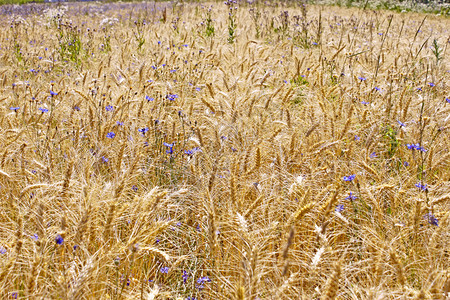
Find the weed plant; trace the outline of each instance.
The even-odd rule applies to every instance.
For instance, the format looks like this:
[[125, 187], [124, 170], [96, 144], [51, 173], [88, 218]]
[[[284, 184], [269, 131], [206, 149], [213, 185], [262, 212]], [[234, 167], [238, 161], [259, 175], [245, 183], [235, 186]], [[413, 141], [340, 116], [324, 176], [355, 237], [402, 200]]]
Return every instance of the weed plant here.
[[16, 7], [13, 14], [5, 7], [0, 18], [0, 276], [0, 299], [448, 299], [450, 295], [450, 116], [448, 41], [449, 18], [442, 16], [289, 3], [257, 2], [236, 4], [206, 3], [206, 14], [199, 3], [70, 3], [57, 6], [39, 5]]

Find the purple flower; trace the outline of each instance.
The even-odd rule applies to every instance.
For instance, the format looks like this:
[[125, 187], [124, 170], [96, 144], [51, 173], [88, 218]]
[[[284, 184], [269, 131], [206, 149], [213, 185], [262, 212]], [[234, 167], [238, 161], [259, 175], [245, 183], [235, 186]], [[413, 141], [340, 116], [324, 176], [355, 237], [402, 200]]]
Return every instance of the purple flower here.
[[39, 110], [43, 113], [45, 113], [49, 111], [47, 108], [39, 108]]
[[345, 176], [343, 178], [344, 181], [348, 181], [349, 182], [353, 181], [356, 175], [354, 173], [353, 175]]
[[183, 270], [183, 276], [182, 274], [183, 282], [184, 283], [186, 283], [189, 276], [189, 274], [187, 272]]
[[56, 96], [59, 94], [51, 90], [49, 91], [51, 96], [54, 97], [52, 96]]
[[173, 149], [174, 143], [169, 144], [165, 142], [162, 144], [167, 147], [169, 147], [169, 150], [166, 150], [167, 155], [168, 154], [172, 154], [173, 153]]
[[2, 255], [6, 253], [7, 251], [4, 247], [0, 247], [0, 254], [2, 254]]
[[360, 137], [356, 135], [355, 135], [354, 139], [355, 141], [359, 141], [360, 139]]
[[409, 165], [410, 164], [406, 161], [403, 162], [405, 163], [403, 163], [405, 167], [408, 167]]
[[36, 241], [40, 238], [39, 237], [37, 234], [33, 234], [35, 235], [31, 236], [32, 239]]
[[430, 82], [427, 84], [431, 87], [435, 87], [435, 84], [431, 82]]
[[161, 273], [166, 274], [168, 273], [169, 269], [169, 267], [162, 267], [160, 270]]
[[365, 81], [367, 79], [365, 77], [361, 76], [359, 76], [358, 79], [362, 81]]
[[348, 200], [352, 201], [357, 199], [357, 196], [353, 195], [352, 192], [350, 192], [348, 197], [344, 198], [347, 200]]
[[103, 156], [101, 157], [103, 162], [106, 163], [110, 160], [104, 156]]
[[114, 138], [116, 134], [114, 132], [111, 132], [107, 133], [106, 137], [110, 139], [113, 139]]
[[10, 107], [10, 110], [12, 110], [16, 112], [17, 112], [18, 109], [19, 111], [20, 107]]
[[73, 109], [77, 111], [80, 111], [80, 108], [78, 106], [74, 106]]
[[148, 129], [150, 128], [146, 127], [144, 128], [138, 129], [138, 132], [142, 133], [142, 135], [143, 135], [150, 130]]
[[428, 220], [429, 224], [433, 225], [438, 226], [438, 219], [436, 219], [432, 213], [428, 213], [423, 217]]
[[105, 108], [106, 111], [113, 111], [114, 109], [115, 108], [111, 105], [107, 105]]
[[125, 124], [123, 122], [119, 121], [116, 122], [118, 126], [122, 126]]
[[402, 127], [406, 127], [406, 124], [402, 123], [401, 121], [397, 120], [397, 121], [401, 128]]
[[145, 98], [148, 102], [153, 101], [154, 101], [154, 98], [153, 97], [149, 97], [148, 95], [146, 96], [145, 97]]
[[58, 234], [55, 239], [56, 243], [59, 245], [63, 244], [64, 240], [62, 236], [59, 234]]
[[137, 192], [138, 191], [138, 187], [135, 185], [133, 185], [132, 188], [133, 191]]
[[416, 187], [423, 191], [428, 191], [427, 185], [425, 184], [424, 186], [422, 183], [418, 183], [414, 185], [416, 186]]
[[209, 282], [211, 282], [211, 278], [210, 280], [209, 277], [205, 276], [200, 278], [197, 280], [197, 287], [200, 291], [201, 290], [204, 288], [204, 283]]
[[340, 213], [341, 212], [345, 209], [343, 204], [339, 204], [341, 205], [337, 205], [335, 209], [335, 211]]
[[450, 98], [446, 98], [445, 100], [449, 103], [450, 103]]
[[369, 157], [372, 158], [376, 158], [377, 156], [376, 152], [374, 152], [370, 154]]
[[378, 87], [375, 87], [373, 88], [377, 91], [381, 91], [382, 90]]

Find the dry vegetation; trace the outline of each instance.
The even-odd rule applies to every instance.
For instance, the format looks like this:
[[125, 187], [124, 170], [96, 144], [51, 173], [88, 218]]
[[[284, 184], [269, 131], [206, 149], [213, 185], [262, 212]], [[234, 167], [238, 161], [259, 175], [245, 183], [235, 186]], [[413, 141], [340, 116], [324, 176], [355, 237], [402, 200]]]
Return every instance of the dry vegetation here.
[[245, 3], [226, 5], [222, 2], [197, 4], [69, 4], [61, 6], [29, 6], [2, 11], [0, 46], [0, 298], [43, 299], [446, 299], [450, 296], [449, 229], [450, 187], [450, 118], [448, 41], [450, 22], [448, 18], [430, 15], [315, 6]]

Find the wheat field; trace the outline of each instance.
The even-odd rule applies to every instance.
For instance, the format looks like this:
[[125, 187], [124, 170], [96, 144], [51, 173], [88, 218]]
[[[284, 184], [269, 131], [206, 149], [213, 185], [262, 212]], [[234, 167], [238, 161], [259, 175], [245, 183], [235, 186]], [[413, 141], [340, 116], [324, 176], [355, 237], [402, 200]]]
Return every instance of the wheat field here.
[[297, 2], [228, 2], [67, 3], [0, 7], [0, 299], [404, 299], [450, 299], [450, 107], [449, 18], [439, 15], [313, 5]]

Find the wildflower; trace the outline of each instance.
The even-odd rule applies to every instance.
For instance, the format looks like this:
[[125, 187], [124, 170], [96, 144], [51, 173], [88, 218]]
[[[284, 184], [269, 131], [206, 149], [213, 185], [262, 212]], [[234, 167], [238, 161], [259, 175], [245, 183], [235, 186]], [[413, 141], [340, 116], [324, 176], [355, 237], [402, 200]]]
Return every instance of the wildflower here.
[[115, 137], [115, 133], [114, 132], [110, 132], [108, 133], [107, 133], [106, 137], [112, 139]]
[[56, 243], [59, 245], [63, 244], [64, 240], [62, 236], [59, 234], [58, 234], [55, 239]]
[[377, 91], [381, 91], [382, 90], [378, 87], [375, 87], [373, 88]]
[[200, 87], [196, 87], [195, 89], [198, 93], [199, 91], [200, 93], [201, 89]]
[[173, 149], [174, 143], [169, 144], [164, 142], [163, 145], [170, 148], [171, 149], [167, 150], [166, 151], [167, 154], [171, 154], [173, 153]]
[[110, 160], [104, 156], [103, 156], [101, 157], [103, 162], [106, 163]]
[[168, 94], [167, 96], [166, 94], [166, 99], [167, 99], [171, 101], [175, 101], [178, 97], [178, 95], [176, 94]]
[[430, 82], [427, 84], [431, 87], [435, 87], [435, 84], [431, 82]]
[[36, 241], [40, 238], [39, 237], [37, 234], [33, 234], [35, 235], [31, 236], [32, 239]]
[[347, 200], [348, 200], [352, 201], [357, 199], [357, 196], [353, 195], [352, 192], [350, 192], [348, 197], [344, 198]]
[[80, 108], [78, 106], [74, 106], [73, 109], [77, 111], [80, 111]]
[[183, 270], [183, 276], [182, 274], [183, 282], [184, 283], [186, 283], [189, 276], [189, 274], [187, 272]]
[[125, 124], [123, 122], [119, 121], [116, 122], [118, 126], [122, 126]]
[[114, 109], [115, 108], [111, 105], [107, 105], [105, 108], [106, 111], [113, 111]]
[[418, 144], [407, 144], [406, 147], [410, 150], [416, 150], [424, 152], [426, 152], [428, 151], [424, 148], [419, 145], [421, 144], [416, 143]]
[[376, 152], [374, 152], [370, 154], [369, 157], [372, 158], [376, 158], [377, 156]]
[[356, 135], [355, 135], [354, 139], [355, 141], [359, 141], [360, 139], [360, 137]]
[[400, 121], [398, 119], [397, 121], [401, 128], [402, 127], [406, 127], [406, 125]]
[[422, 183], [418, 183], [414, 185], [416, 186], [416, 187], [423, 191], [428, 191], [427, 185], [425, 184], [424, 186]]
[[78, 245], [74, 245], [73, 248], [74, 251], [78, 249], [80, 247]]
[[19, 111], [20, 107], [10, 107], [10, 110], [12, 110], [16, 112], [17, 112], [18, 109]]
[[200, 290], [204, 288], [204, 283], [209, 282], [211, 282], [211, 278], [210, 280], [209, 277], [205, 276], [200, 278], [197, 281], [197, 288]]
[[148, 102], [153, 101], [154, 101], [154, 98], [153, 97], [149, 97], [148, 95], [146, 96], [145, 97], [145, 98]]
[[449, 103], [450, 103], [450, 98], [446, 98], [445, 100]]
[[429, 213], [427, 213], [424, 217], [424, 219], [427, 219], [429, 223], [429, 224], [433, 225], [438, 226], [438, 219], [435, 218], [433, 214]]
[[138, 191], [138, 187], [135, 185], [133, 185], [132, 188], [133, 191], [137, 192]]
[[343, 204], [339, 204], [341, 205], [337, 205], [337, 208], [336, 206], [335, 211], [339, 213], [343, 211], [345, 209]]
[[405, 163], [403, 163], [405, 167], [408, 167], [409, 165], [410, 164], [406, 161], [403, 162]]
[[359, 76], [358, 79], [362, 81], [365, 81], [367, 79], [365, 77], [361, 76]]
[[169, 267], [162, 267], [160, 270], [161, 273], [166, 274], [168, 273], [169, 269]]
[[47, 108], [39, 108], [39, 110], [43, 113], [45, 113], [49, 111]]
[[353, 181], [356, 175], [354, 173], [353, 175], [345, 176], [343, 178], [344, 181], [348, 181], [349, 182]]
[[51, 90], [49, 92], [52, 97], [55, 96], [57, 96], [59, 94]]
[[361, 104], [366, 105], [371, 103], [367, 101], [361, 101]]
[[146, 127], [144, 128], [138, 129], [138, 133], [139, 132], [143, 135], [150, 130], [148, 129], [150, 128]]
[[2, 255], [6, 253], [7, 251], [4, 247], [0, 247], [0, 254], [2, 254]]

